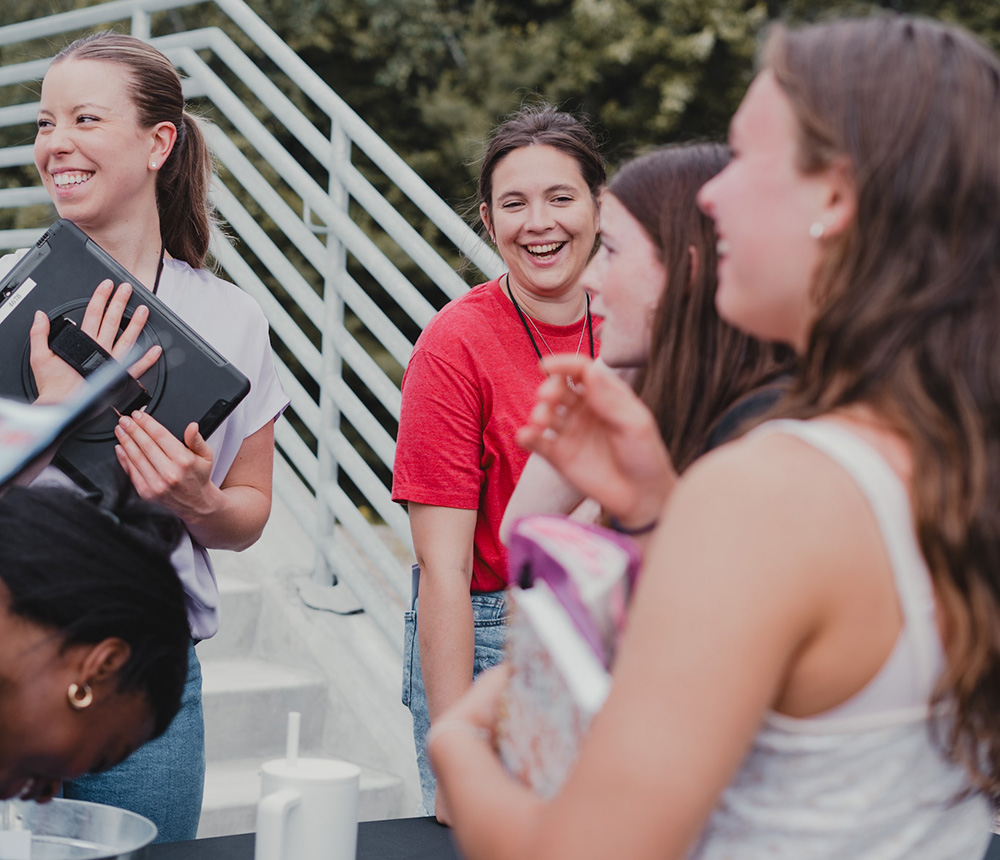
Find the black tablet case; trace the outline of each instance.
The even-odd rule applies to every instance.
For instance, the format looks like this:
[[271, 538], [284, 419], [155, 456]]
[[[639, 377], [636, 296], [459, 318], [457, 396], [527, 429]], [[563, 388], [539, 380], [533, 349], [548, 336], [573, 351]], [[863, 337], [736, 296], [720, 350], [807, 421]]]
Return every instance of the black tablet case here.
[[[123, 327], [140, 303], [149, 307], [149, 317], [137, 344], [137, 356], [156, 343], [164, 350], [156, 364], [139, 379], [152, 397], [146, 410], [180, 440], [188, 423], [197, 420], [202, 437], [208, 438], [250, 390], [250, 381], [72, 222], [64, 219], [55, 223], [0, 282], [0, 397], [31, 402], [38, 396], [29, 364], [29, 330], [36, 310], [42, 309], [52, 320], [63, 315], [79, 324], [92, 294], [101, 281], [110, 278], [116, 286], [127, 281], [133, 288], [123, 320]], [[55, 462], [88, 490], [106, 485], [109, 463], [116, 463], [114, 429], [119, 417], [110, 408], [88, 422], [59, 447]]]

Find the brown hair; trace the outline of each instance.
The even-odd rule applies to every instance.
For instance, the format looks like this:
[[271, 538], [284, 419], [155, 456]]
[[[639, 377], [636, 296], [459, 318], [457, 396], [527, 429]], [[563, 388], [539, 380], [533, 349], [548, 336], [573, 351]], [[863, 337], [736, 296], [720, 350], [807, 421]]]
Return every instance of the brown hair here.
[[726, 166], [731, 154], [722, 144], [701, 143], [665, 147], [627, 162], [612, 179], [607, 189], [645, 229], [667, 271], [666, 284], [654, 314], [649, 361], [636, 381], [636, 390], [654, 414], [677, 471], [681, 472], [703, 452], [711, 430], [730, 407], [743, 397], [791, 368], [792, 354], [787, 348], [764, 344], [722, 322], [715, 308], [717, 255], [713, 224], [695, 205], [698, 189]]
[[795, 388], [783, 411], [803, 418], [855, 403], [869, 404], [909, 441], [913, 458], [911, 496], [919, 542], [930, 569], [946, 627], [947, 668], [935, 698], [953, 718], [936, 726], [950, 757], [965, 764], [977, 785], [995, 796], [1000, 792], [1000, 352], [995, 331], [1000, 305], [1000, 63], [985, 47], [961, 29], [907, 16], [842, 21], [791, 32], [779, 27], [770, 38], [764, 60], [789, 98], [800, 127], [799, 168], [808, 173], [843, 157], [854, 174], [857, 198], [857, 215], [845, 234], [834, 240], [813, 286], [818, 311]]
[[214, 220], [208, 192], [213, 174], [212, 159], [198, 120], [186, 110], [179, 76], [173, 65], [161, 52], [135, 37], [108, 32], [101, 32], [78, 39], [62, 50], [53, 60], [53, 64], [68, 59], [108, 62], [127, 67], [129, 71], [129, 88], [138, 112], [138, 121], [145, 129], [164, 121], [172, 123], [177, 129], [176, 144], [157, 174], [156, 199], [164, 245], [171, 255], [196, 268], [202, 267], [207, 256], [212, 225]]
[[492, 211], [493, 176], [498, 163], [514, 150], [533, 145], [548, 145], [566, 154], [575, 160], [595, 202], [606, 180], [606, 170], [595, 137], [581, 119], [548, 105], [525, 107], [503, 121], [493, 132], [488, 140], [481, 164], [478, 183], [478, 204], [485, 203], [488, 210]]

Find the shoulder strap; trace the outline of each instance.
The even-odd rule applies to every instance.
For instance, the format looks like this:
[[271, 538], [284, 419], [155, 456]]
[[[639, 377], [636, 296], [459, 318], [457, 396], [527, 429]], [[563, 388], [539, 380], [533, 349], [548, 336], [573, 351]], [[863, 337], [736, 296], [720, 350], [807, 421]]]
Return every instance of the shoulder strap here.
[[901, 480], [878, 451], [849, 430], [837, 424], [820, 420], [803, 421], [783, 419], [765, 423], [751, 433], [779, 432], [795, 436], [830, 457], [846, 471], [863, 492], [875, 517], [888, 553], [906, 624], [916, 650], [917, 664], [925, 689], [931, 690], [936, 679], [941, 659], [941, 645], [935, 621], [935, 604], [930, 574], [916, 538], [909, 496]]

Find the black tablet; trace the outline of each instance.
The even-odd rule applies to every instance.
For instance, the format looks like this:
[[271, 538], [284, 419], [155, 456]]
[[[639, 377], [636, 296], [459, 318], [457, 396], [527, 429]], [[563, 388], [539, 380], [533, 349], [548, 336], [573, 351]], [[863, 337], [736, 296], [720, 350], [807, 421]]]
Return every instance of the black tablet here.
[[[0, 397], [31, 402], [38, 396], [29, 362], [29, 330], [36, 310], [43, 310], [53, 322], [64, 318], [79, 325], [95, 288], [107, 278], [117, 286], [127, 281], [133, 288], [122, 323], [123, 327], [139, 305], [147, 305], [150, 315], [136, 346], [139, 356], [156, 343], [163, 347], [162, 357], [138, 380], [145, 389], [146, 410], [180, 440], [187, 425], [196, 420], [203, 437], [208, 438], [250, 390], [250, 381], [72, 222], [64, 219], [55, 223], [0, 282]], [[108, 463], [116, 462], [114, 429], [119, 416], [109, 408], [83, 426], [59, 447], [55, 462], [83, 486], [91, 488], [105, 484]]]

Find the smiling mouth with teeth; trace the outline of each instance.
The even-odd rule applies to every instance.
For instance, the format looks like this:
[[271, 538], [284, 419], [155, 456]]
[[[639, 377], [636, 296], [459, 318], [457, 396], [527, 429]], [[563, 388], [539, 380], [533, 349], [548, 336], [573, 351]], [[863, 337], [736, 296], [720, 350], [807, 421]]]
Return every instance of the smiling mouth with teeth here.
[[56, 187], [65, 187], [82, 184], [87, 181], [94, 175], [93, 172], [75, 171], [53, 175], [53, 181]]
[[567, 243], [563, 242], [556, 242], [543, 245], [525, 246], [525, 248], [532, 256], [541, 258], [548, 257], [558, 252]]

